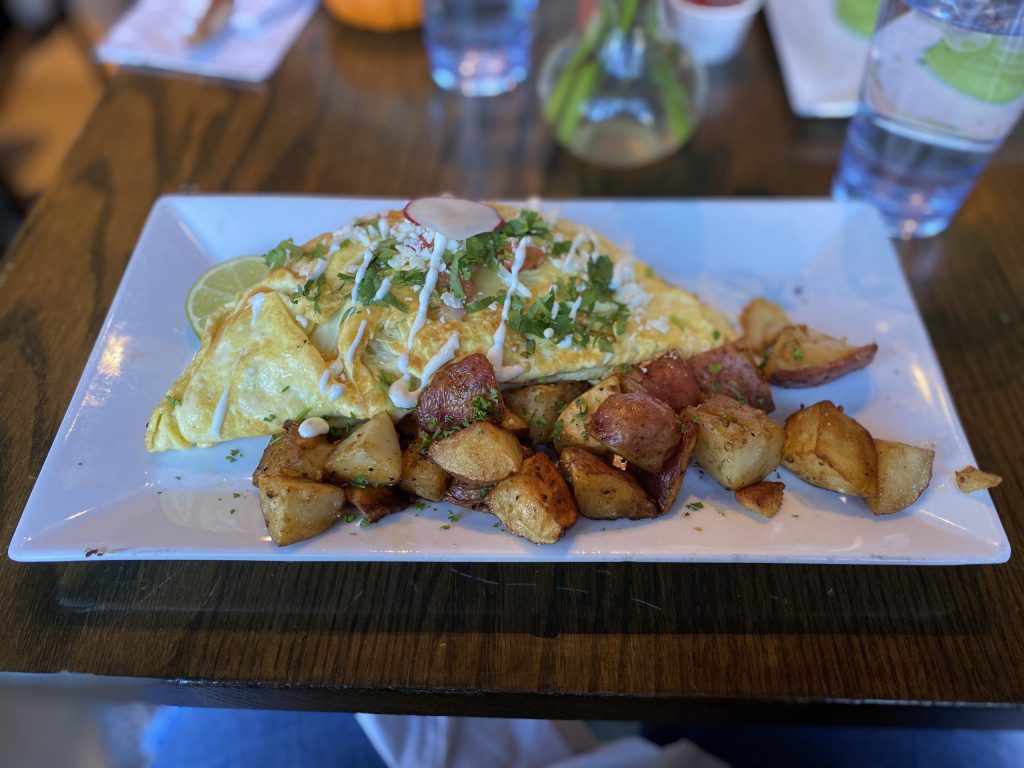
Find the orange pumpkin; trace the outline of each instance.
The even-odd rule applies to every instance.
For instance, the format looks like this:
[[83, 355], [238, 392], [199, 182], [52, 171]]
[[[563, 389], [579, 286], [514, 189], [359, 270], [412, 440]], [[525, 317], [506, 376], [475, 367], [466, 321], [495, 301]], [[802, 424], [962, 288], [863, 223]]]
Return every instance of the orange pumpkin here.
[[323, 0], [323, 5], [337, 19], [350, 26], [380, 32], [391, 32], [407, 30], [418, 27], [421, 22], [421, 0]]

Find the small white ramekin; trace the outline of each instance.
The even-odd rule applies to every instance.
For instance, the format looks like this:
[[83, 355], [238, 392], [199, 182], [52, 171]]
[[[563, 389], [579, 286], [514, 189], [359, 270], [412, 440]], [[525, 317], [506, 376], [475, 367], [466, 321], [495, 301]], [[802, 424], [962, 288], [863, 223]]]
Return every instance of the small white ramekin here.
[[757, 13], [765, 0], [743, 0], [733, 5], [719, 7], [699, 5], [688, 0], [662, 0], [662, 10], [667, 25], [674, 37], [689, 50], [696, 60], [706, 65], [716, 65], [729, 60], [738, 52]]

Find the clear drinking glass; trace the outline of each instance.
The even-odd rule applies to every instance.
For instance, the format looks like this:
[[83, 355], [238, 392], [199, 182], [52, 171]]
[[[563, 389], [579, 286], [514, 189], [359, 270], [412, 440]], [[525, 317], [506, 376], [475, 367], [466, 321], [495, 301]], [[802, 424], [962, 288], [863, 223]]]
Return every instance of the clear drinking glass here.
[[492, 96], [512, 90], [528, 76], [533, 36], [533, 20], [538, 0], [424, 0], [424, 37], [433, 80], [440, 87], [469, 96]]
[[1024, 107], [1024, 0], [883, 0], [872, 40], [858, 111], [851, 122], [833, 188], [834, 198], [870, 201], [881, 213], [893, 237], [929, 237], [945, 229], [974, 185], [978, 176], [1019, 118]]

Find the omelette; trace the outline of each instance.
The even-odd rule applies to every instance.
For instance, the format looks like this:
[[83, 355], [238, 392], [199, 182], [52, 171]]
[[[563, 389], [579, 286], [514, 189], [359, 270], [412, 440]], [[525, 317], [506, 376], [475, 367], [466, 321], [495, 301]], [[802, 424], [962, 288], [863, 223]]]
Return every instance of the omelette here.
[[479, 352], [487, 356], [503, 388], [562, 380], [599, 380], [619, 365], [639, 363], [672, 348], [689, 357], [736, 337], [728, 321], [692, 294], [659, 278], [652, 269], [596, 233], [549, 213], [494, 204], [503, 221], [497, 230], [455, 240], [414, 223], [399, 209], [361, 218], [299, 246], [288, 239], [266, 254], [267, 276], [209, 317], [197, 354], [153, 411], [147, 425], [146, 446], [151, 451], [207, 446], [226, 440], [279, 433], [285, 421], [311, 417], [365, 419], [387, 410], [396, 420], [415, 406], [419, 392], [446, 362]]

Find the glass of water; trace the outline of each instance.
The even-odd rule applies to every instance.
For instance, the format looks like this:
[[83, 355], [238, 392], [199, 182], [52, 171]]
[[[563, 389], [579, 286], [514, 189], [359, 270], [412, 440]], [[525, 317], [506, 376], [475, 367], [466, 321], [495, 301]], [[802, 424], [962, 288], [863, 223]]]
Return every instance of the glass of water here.
[[858, 112], [851, 121], [832, 192], [835, 198], [869, 201], [880, 211], [891, 235], [904, 238], [932, 236], [945, 229], [974, 185], [976, 179], [1024, 111], [1024, 0], [883, 0], [872, 40]]
[[469, 96], [492, 96], [512, 90], [528, 76], [533, 36], [533, 19], [538, 0], [424, 0], [424, 38], [433, 80], [439, 87]]

